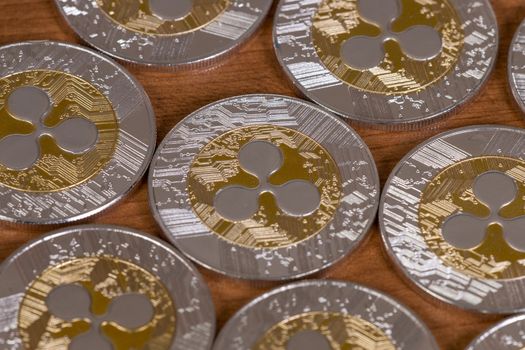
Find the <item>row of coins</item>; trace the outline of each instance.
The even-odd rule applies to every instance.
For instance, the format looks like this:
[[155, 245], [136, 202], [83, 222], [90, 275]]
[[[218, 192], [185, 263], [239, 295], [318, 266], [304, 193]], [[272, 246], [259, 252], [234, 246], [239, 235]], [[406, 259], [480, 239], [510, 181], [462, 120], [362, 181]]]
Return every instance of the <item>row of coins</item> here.
[[[139, 349], [230, 350], [246, 349], [321, 350], [344, 349], [439, 349], [430, 331], [411, 310], [383, 293], [354, 283], [330, 280], [311, 280], [284, 285], [259, 297], [241, 309], [223, 328], [215, 341], [215, 311], [208, 288], [195, 268], [167, 244], [148, 235], [122, 227], [97, 225], [84, 225], [58, 230], [27, 244], [12, 255], [0, 268], [0, 300], [2, 323], [0, 330], [0, 349], [58, 349], [81, 350]], [[517, 316], [505, 320], [477, 338], [468, 346], [467, 350], [522, 349], [525, 343], [525, 316]]]
[[[318, 0], [308, 1], [281, 0], [275, 14], [273, 36], [275, 51], [280, 64], [295, 87], [305, 96], [343, 118], [370, 125], [393, 127], [416, 125], [444, 116], [473, 97], [485, 83], [496, 62], [498, 39], [497, 23], [489, 0], [445, 0], [431, 1], [409, 0]], [[176, 0], [100, 0], [85, 2], [74, 0], [55, 0], [65, 19], [81, 38], [94, 47], [121, 60], [151, 66], [176, 68], [203, 64], [231, 52], [249, 37], [263, 21], [271, 6], [272, 0]], [[523, 66], [516, 62], [515, 67], [523, 72]]]

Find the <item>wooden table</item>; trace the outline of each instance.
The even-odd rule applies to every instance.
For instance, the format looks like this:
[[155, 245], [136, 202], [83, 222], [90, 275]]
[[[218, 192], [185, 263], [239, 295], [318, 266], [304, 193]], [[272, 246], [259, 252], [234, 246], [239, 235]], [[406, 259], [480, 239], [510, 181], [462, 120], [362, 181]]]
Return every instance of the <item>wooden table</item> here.
[[[159, 142], [176, 123], [191, 112], [213, 101], [232, 96], [249, 93], [274, 93], [295, 96], [276, 59], [272, 45], [272, 12], [259, 32], [239, 52], [227, 59], [219, 66], [207, 71], [190, 70], [179, 72], [157, 72], [137, 67], [128, 67], [138, 78], [151, 98], [157, 118], [158, 136]], [[500, 38], [500, 53], [494, 73], [480, 95], [454, 115], [435, 125], [416, 131], [388, 131], [359, 127], [354, 127], [371, 149], [377, 165], [382, 185], [397, 162], [413, 147], [436, 133], [465, 125], [498, 123], [520, 127], [525, 127], [524, 117], [513, 100], [508, 88], [506, 69], [507, 52], [512, 37], [519, 23], [525, 15], [525, 2], [518, 0], [492, 0], [499, 22]], [[339, 279], [357, 282], [386, 292], [416, 311], [433, 332], [443, 349], [462, 349], [478, 334], [503, 317], [497, 316], [482, 316], [439, 304], [416, 291], [400, 277], [382, 251], [379, 231], [376, 223], [369, 234], [370, 239], [356, 251], [336, 266], [316, 277]], [[79, 42], [72, 31], [64, 25], [52, 0], [0, 0], [0, 45], [26, 40], [44, 39]], [[201, 269], [212, 291], [218, 318], [218, 330], [242, 306], [255, 297], [277, 285], [275, 284], [255, 284], [225, 278]], [[97, 217], [83, 222], [125, 225], [156, 235], [161, 233], [150, 213], [147, 200], [147, 188], [145, 178], [136, 191], [113, 208]], [[51, 228], [29, 230], [25, 227], [3, 227], [0, 232], [0, 258], [3, 259], [28, 240], [37, 237]]]

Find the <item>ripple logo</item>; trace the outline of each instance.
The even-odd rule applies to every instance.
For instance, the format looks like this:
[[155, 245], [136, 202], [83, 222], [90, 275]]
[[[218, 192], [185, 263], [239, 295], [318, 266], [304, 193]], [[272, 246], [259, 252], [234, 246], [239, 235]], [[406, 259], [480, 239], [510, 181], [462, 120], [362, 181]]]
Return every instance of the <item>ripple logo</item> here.
[[193, 5], [192, 0], [179, 0], [175, 1], [171, 0], [149, 0], [149, 6], [150, 10], [154, 15], [163, 20], [170, 21], [180, 20], [189, 15], [192, 10]]
[[331, 350], [332, 348], [326, 337], [322, 334], [316, 331], [305, 330], [297, 333], [288, 341], [287, 345], [286, 350], [303, 350], [307, 349], [324, 350]]
[[278, 207], [287, 215], [299, 217], [306, 216], [318, 209], [321, 202], [320, 194], [317, 188], [313, 183], [303, 180], [293, 180], [280, 185], [274, 185], [269, 182], [269, 177], [281, 168], [284, 158], [280, 149], [271, 143], [264, 141], [251, 141], [240, 149], [238, 157], [241, 169], [257, 177], [259, 184], [257, 188], [250, 188], [234, 185], [223, 188], [216, 194], [214, 205], [218, 213], [230, 221], [241, 221], [251, 218], [259, 209], [259, 196], [264, 193], [270, 193], [275, 197]]
[[502, 208], [516, 200], [518, 194], [518, 190], [514, 179], [504, 173], [495, 171], [489, 171], [478, 176], [475, 180], [473, 187], [474, 194], [478, 200], [489, 208], [490, 214], [486, 217], [481, 217], [466, 213], [460, 213], [450, 216], [444, 223], [442, 227], [442, 235], [447, 242], [459, 249], [471, 249], [476, 247], [482, 243], [486, 238], [488, 226], [494, 224], [501, 226], [505, 240], [511, 247], [521, 252], [525, 252], [525, 216], [520, 216], [510, 219], [504, 218], [499, 215]]
[[109, 304], [107, 313], [101, 316], [93, 314], [91, 310], [91, 298], [89, 293], [84, 287], [74, 284], [68, 284], [54, 288], [48, 296], [46, 302], [48, 309], [52, 315], [64, 321], [69, 322], [80, 320], [84, 320], [90, 323], [90, 327], [88, 331], [74, 337], [68, 347], [69, 350], [113, 350], [114, 348], [111, 342], [101, 331], [102, 326], [110, 323], [126, 329], [130, 333], [145, 326], [153, 319], [154, 313], [154, 309], [152, 304], [147, 297], [135, 293], [125, 294], [117, 297]]
[[360, 16], [368, 22], [376, 25], [380, 29], [381, 34], [374, 37], [361, 35], [352, 37], [344, 42], [341, 47], [341, 55], [345, 63], [356, 70], [367, 70], [378, 66], [384, 59], [386, 54], [384, 46], [386, 41], [393, 40], [397, 42], [400, 46], [405, 55], [414, 60], [421, 61], [430, 60], [438, 56], [442, 50], [442, 40], [438, 31], [431, 27], [426, 25], [414, 25], [401, 32], [396, 32], [392, 30], [392, 24], [401, 14], [401, 6], [398, 0], [358, 0], [357, 5]]
[[7, 99], [6, 107], [8, 112], [17, 119], [31, 123], [35, 130], [29, 134], [12, 134], [0, 139], [0, 164], [14, 170], [25, 170], [34, 165], [41, 158], [41, 152], [39, 140], [41, 136], [47, 135], [53, 138], [59, 147], [64, 151], [75, 154], [82, 154], [93, 148], [98, 138], [98, 131], [93, 122], [81, 117], [70, 117], [54, 127], [45, 126], [44, 120], [51, 113], [52, 105], [49, 95], [43, 90], [37, 87], [27, 86], [18, 88], [11, 93]]

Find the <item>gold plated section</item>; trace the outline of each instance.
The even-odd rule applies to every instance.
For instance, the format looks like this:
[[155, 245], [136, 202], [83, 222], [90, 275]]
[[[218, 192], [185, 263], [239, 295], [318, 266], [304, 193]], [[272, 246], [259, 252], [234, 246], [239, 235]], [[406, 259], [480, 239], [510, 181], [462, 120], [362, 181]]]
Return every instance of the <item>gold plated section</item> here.
[[109, 18], [118, 24], [134, 32], [153, 35], [166, 36], [183, 34], [197, 30], [205, 26], [214, 20], [225, 11], [229, 4], [230, 0], [191, 0], [192, 4], [192, 8], [188, 15], [180, 19], [170, 20], [163, 19], [153, 13], [150, 8], [149, 0], [96, 0], [99, 7]]
[[89, 257], [74, 259], [47, 269], [28, 288], [20, 306], [18, 325], [20, 335], [26, 350], [66, 350], [73, 339], [89, 330], [93, 325], [86, 319], [80, 318], [67, 322], [53, 315], [48, 309], [46, 302], [48, 296], [53, 289], [62, 285], [75, 284], [83, 287], [88, 291], [91, 298], [91, 314], [102, 315], [108, 312], [108, 307], [113, 300], [127, 293], [136, 293], [146, 296], [152, 303], [154, 310], [154, 316], [149, 323], [134, 331], [130, 331], [112, 322], [104, 322], [101, 326], [101, 331], [105, 338], [109, 340], [115, 350], [161, 349], [169, 349], [175, 332], [175, 306], [166, 289], [160, 280], [149, 272], [134, 264], [112, 257]]
[[359, 317], [340, 313], [318, 312], [310, 312], [294, 316], [275, 325], [268, 330], [256, 343], [251, 350], [282, 350], [287, 348], [287, 343], [293, 336], [302, 331], [316, 331], [323, 335], [334, 350], [349, 350], [353, 349], [374, 350], [394, 350], [396, 349], [388, 336], [379, 328], [375, 325]]
[[[313, 236], [333, 219], [340, 201], [342, 188], [338, 167], [326, 149], [311, 138], [297, 131], [287, 128], [270, 125], [260, 125], [235, 129], [219, 136], [203, 147], [191, 165], [188, 180], [188, 192], [192, 207], [197, 216], [214, 232], [223, 238], [233, 243], [252, 248], [277, 248], [291, 245]], [[281, 150], [284, 157], [283, 165], [269, 177], [269, 182], [277, 186], [293, 180], [305, 180], [315, 185], [321, 196], [321, 202], [319, 208], [309, 215], [301, 217], [288, 216], [278, 206], [273, 195], [269, 193], [262, 193], [259, 198], [259, 210], [249, 219], [233, 223], [219, 215], [213, 205], [217, 192], [230, 184], [253, 188], [257, 187], [259, 183], [258, 179], [241, 168], [238, 158], [239, 149], [254, 140], [270, 142]]]
[[498, 171], [504, 173], [514, 179], [517, 186], [518, 194], [515, 200], [505, 206], [499, 211], [499, 215], [504, 218], [514, 218], [525, 215], [525, 161], [513, 158], [492, 156], [485, 156], [465, 160], [451, 165], [435, 176], [422, 193], [419, 211], [419, 225], [425, 241], [429, 248], [442, 260], [445, 265], [461, 271], [473, 277], [488, 279], [510, 279], [525, 276], [525, 253], [515, 250], [506, 242], [500, 225], [492, 224], [487, 227], [487, 234], [485, 240], [478, 246], [472, 249], [458, 249], [445, 241], [441, 233], [441, 228], [446, 219], [458, 211], [471, 214], [480, 217], [487, 217], [490, 213], [489, 208], [479, 201], [473, 193], [473, 185], [476, 178], [487, 171]]
[[40, 88], [47, 92], [52, 102], [52, 107], [43, 123], [48, 127], [53, 127], [70, 118], [82, 117], [91, 121], [96, 127], [98, 134], [97, 143], [87, 152], [80, 154], [75, 154], [65, 151], [58, 146], [53, 138], [47, 135], [40, 137], [40, 158], [31, 168], [23, 170], [16, 170], [10, 169], [0, 164], [0, 184], [19, 190], [31, 192], [50, 192], [63, 190], [85, 182], [100, 172], [114, 154], [118, 137], [118, 122], [111, 104], [102, 93], [88, 82], [78, 77], [62, 72], [42, 70], [34, 70], [14, 74], [0, 79], [0, 139], [13, 134], [30, 134], [35, 129], [31, 123], [21, 120], [10, 114], [6, 106], [7, 99], [12, 92], [19, 87], [32, 86]]
[[402, 94], [419, 91], [436, 82], [449, 73], [457, 63], [464, 44], [464, 35], [461, 22], [453, 6], [446, 0], [425, 1], [417, 0], [399, 0], [401, 7], [401, 15], [396, 19], [394, 14], [393, 21], [390, 25], [393, 32], [399, 33], [417, 25], [429, 26], [438, 31], [442, 40], [442, 49], [440, 54], [433, 59], [420, 61], [412, 59], [405, 54], [397, 41], [387, 40], [384, 44], [385, 57], [377, 67], [365, 70], [357, 70], [344, 63], [341, 54], [341, 47], [344, 42], [353, 37], [360, 36], [371, 37], [378, 41], [383, 29], [361, 17], [357, 5], [357, 0], [323, 0], [313, 19], [312, 28], [312, 40], [317, 53], [326, 68], [348, 85], [363, 91], [387, 95]]

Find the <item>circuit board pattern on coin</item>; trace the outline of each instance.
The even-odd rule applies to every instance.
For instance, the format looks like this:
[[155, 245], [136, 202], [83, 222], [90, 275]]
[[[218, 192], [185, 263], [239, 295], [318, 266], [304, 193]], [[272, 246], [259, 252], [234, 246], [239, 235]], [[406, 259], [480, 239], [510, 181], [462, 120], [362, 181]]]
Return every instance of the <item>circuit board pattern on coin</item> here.
[[[97, 137], [96, 144], [87, 152], [76, 154], [64, 151], [51, 136], [42, 137], [35, 142], [40, 143], [41, 149], [38, 161], [27, 169], [18, 171], [10, 168], [0, 163], [0, 184], [24, 191], [37, 192], [59, 191], [80, 184], [97, 174], [107, 163], [113, 155], [118, 137], [118, 126], [115, 114], [111, 105], [102, 93], [85, 80], [65, 73], [54, 71], [37, 70], [17, 73], [0, 79], [0, 101], [9, 101], [9, 97], [13, 91], [25, 86], [38, 87], [49, 94], [53, 105], [48, 113], [42, 118], [45, 125], [51, 127], [56, 127], [68, 120], [81, 117], [92, 122], [97, 130]], [[0, 103], [0, 117], [3, 121], [0, 130], [0, 147], [8, 147], [1, 144], [3, 140], [14, 134], [30, 134], [33, 126], [9, 112], [7, 103]], [[17, 153], [18, 157], [24, 157], [23, 149], [18, 148]], [[29, 105], [34, 101], [26, 101]]]
[[[433, 336], [423, 323], [409, 310], [384, 294], [356, 284], [327, 280], [311, 280], [286, 285], [264, 294], [241, 309], [223, 328], [219, 334], [214, 345], [214, 350], [239, 350], [244, 349], [269, 350], [276, 349], [297, 350], [305, 348], [304, 344], [315, 345], [321, 350], [344, 349], [380, 349], [384, 350], [403, 349], [410, 350], [423, 349], [438, 349]], [[308, 342], [301, 342], [299, 337], [305, 337]]]
[[[400, 0], [379, 1], [377, 6], [368, 8], [386, 7], [392, 11], [385, 10], [376, 14], [367, 12], [365, 16], [358, 13], [359, 0], [343, 2], [322, 0], [303, 2], [296, 0], [282, 0], [277, 10], [274, 27], [274, 46], [281, 66], [297, 88], [308, 98], [343, 117], [359, 122], [383, 125], [418, 123], [446, 114], [466, 101], [476, 93], [487, 79], [494, 65], [497, 52], [498, 38], [496, 19], [489, 1], [466, 1], [450, 0], [428, 1]], [[406, 45], [421, 39], [410, 39], [412, 35], [423, 28], [422, 33], [435, 31], [442, 42], [442, 50], [436, 57], [429, 55], [430, 60], [410, 60], [406, 58]], [[348, 52], [374, 54], [380, 59], [377, 66], [352, 68], [344, 59], [345, 43], [356, 37], [355, 45], [367, 45], [366, 49], [357, 50], [351, 45]], [[393, 22], [387, 22], [382, 14], [388, 14]], [[427, 66], [428, 61], [439, 65]], [[405, 11], [416, 11], [413, 16]], [[374, 60], [364, 60], [365, 65]], [[399, 37], [404, 33], [406, 38]]]
[[[205, 224], [217, 234], [234, 243], [251, 247], [272, 248], [288, 246], [308, 238], [315, 234], [331, 221], [339, 205], [341, 195], [339, 169], [328, 152], [311, 138], [292, 129], [269, 125], [262, 125], [235, 129], [219, 136], [206, 145], [196, 157], [191, 166], [188, 182], [188, 190], [193, 209]], [[280, 167], [271, 173], [268, 180], [278, 188], [292, 181], [301, 180], [313, 184], [320, 194], [320, 201], [315, 210], [308, 214], [294, 217], [289, 215], [279, 207], [279, 202], [274, 196], [264, 192], [259, 193], [257, 210], [247, 219], [232, 222], [216, 211], [216, 197], [229, 183], [248, 188], [256, 188], [263, 179], [259, 179], [242, 168], [239, 162], [239, 152], [246, 146], [255, 140], [259, 142], [264, 141], [276, 146], [282, 154], [283, 160]], [[288, 190], [284, 195], [293, 196], [301, 195]], [[236, 199], [241, 200], [237, 194]]]
[[[38, 224], [61, 223], [77, 220], [101, 211], [128, 193], [145, 171], [155, 146], [156, 129], [150, 102], [140, 85], [116, 64], [92, 51], [72, 45], [52, 42], [27, 42], [1, 47], [0, 52], [0, 76], [6, 94], [11, 83], [31, 82], [39, 86], [59, 103], [51, 109], [51, 113], [42, 123], [56, 123], [58, 118], [80, 117], [96, 126], [97, 142], [95, 147], [80, 155], [45, 151], [58, 147], [47, 135], [40, 138], [41, 158], [37, 165], [27, 170], [14, 172], [1, 167], [0, 176], [0, 218], [13, 222]], [[31, 125], [24, 125], [25, 132], [31, 133]], [[52, 131], [65, 123], [59, 123]], [[10, 124], [1, 128], [6, 131]], [[30, 180], [26, 175], [32, 175]]]
[[[312, 38], [317, 54], [325, 66], [341, 80], [358, 89], [369, 92], [389, 95], [407, 93], [421, 90], [445, 76], [456, 64], [463, 46], [464, 36], [459, 19], [453, 6], [446, 0], [423, 2], [412, 0], [388, 0], [394, 11], [390, 14], [395, 17], [390, 19], [391, 23], [382, 28], [360, 16], [358, 0], [347, 1], [343, 4], [336, 0], [326, 0], [321, 3], [312, 23]], [[356, 69], [344, 62], [342, 47], [353, 39], [357, 41], [348, 48], [350, 54], [360, 49], [367, 50], [361, 45], [381, 45], [371, 40], [379, 40], [384, 31], [389, 31], [391, 39], [383, 43], [384, 49], [378, 50], [378, 54], [384, 50], [384, 57], [371, 62], [379, 62], [378, 66], [373, 66], [368, 69]], [[403, 51], [403, 47], [417, 40], [411, 37], [410, 30], [416, 30], [421, 27], [434, 29], [438, 35], [441, 43], [440, 50], [435, 58], [414, 60]], [[376, 8], [390, 5], [381, 1]], [[423, 40], [426, 35], [421, 35]]]
[[[220, 101], [193, 113], [171, 131], [159, 147], [150, 170], [150, 202], [154, 215], [167, 237], [186, 255], [198, 262], [217, 271], [238, 277], [261, 279], [283, 279], [293, 275], [309, 273], [330, 265], [350, 251], [363, 239], [371, 224], [376, 208], [379, 188], [375, 166], [368, 150], [362, 140], [347, 126], [324, 111], [308, 103], [276, 95], [247, 95]], [[287, 242], [281, 247], [252, 247], [231, 242], [243, 242], [242, 237], [228, 240], [220, 236], [209, 227], [214, 226], [214, 222], [201, 219], [202, 214], [197, 214], [188, 187], [197, 177], [196, 169], [205, 169], [201, 176], [210, 175], [210, 179], [232, 174], [228, 159], [235, 159], [236, 153], [224, 147], [223, 152], [228, 152], [225, 163], [220, 163], [219, 172], [209, 172], [204, 162], [196, 167], [194, 161], [207, 145], [221, 135], [243, 128], [267, 128], [268, 124], [279, 127], [274, 130], [293, 130], [292, 134], [307, 136], [322, 148], [312, 146], [312, 150], [325, 150], [329, 154], [327, 167], [318, 169], [332, 169], [330, 157], [338, 168], [340, 178], [337, 192], [333, 184], [335, 171], [316, 180], [315, 176], [305, 181], [324, 189], [323, 197], [330, 198], [335, 206], [333, 219], [313, 230], [316, 234], [291, 245]], [[257, 186], [257, 177], [250, 177], [249, 182], [240, 185], [248, 188]], [[301, 218], [286, 215], [291, 224]], [[284, 178], [276, 181], [276, 185], [292, 179]], [[202, 246], [215, 247], [204, 252]], [[329, 180], [326, 187], [319, 179]], [[263, 193], [258, 199], [271, 194]], [[231, 225], [234, 220], [224, 224]], [[227, 185], [237, 185], [233, 182]]]
[[209, 292], [201, 277], [191, 265], [165, 244], [144, 234], [127, 229], [111, 226], [85, 225], [56, 231], [18, 250], [0, 266], [0, 276], [5, 283], [0, 286], [0, 302], [3, 317], [0, 332], [0, 349], [8, 348], [12, 350], [57, 349], [69, 349], [73, 343], [76, 349], [96, 348], [101, 349], [128, 349], [205, 350], [210, 348], [214, 334], [215, 320], [214, 309]]
[[[523, 251], [512, 241], [513, 227], [504, 225], [521, 220], [523, 213], [522, 195], [524, 183], [525, 134], [521, 130], [505, 127], [487, 126], [458, 129], [433, 138], [407, 155], [394, 170], [385, 187], [380, 210], [380, 226], [389, 255], [398, 263], [403, 273], [419, 287], [440, 300], [465, 308], [485, 312], [510, 312], [523, 309], [523, 293], [515, 292], [524, 289]], [[509, 185], [477, 187], [476, 183], [489, 175], [502, 179]], [[509, 187], [512, 193], [499, 202], [482, 189], [496, 188], [500, 193]], [[453, 220], [462, 220], [460, 237], [454, 236], [459, 230], [447, 224]]]
[[332, 349], [358, 348], [369, 349], [396, 350], [394, 346], [387, 335], [383, 331], [373, 324], [358, 317], [346, 314], [339, 313], [317, 312], [309, 312], [291, 317], [271, 327], [252, 348], [253, 350], [276, 349], [283, 349], [290, 348], [290, 342], [296, 337], [301, 337], [301, 332], [316, 332], [325, 339]]
[[103, 11], [107, 15], [119, 24], [133, 31], [140, 33], [159, 35], [177, 35], [196, 30], [206, 25], [212, 21], [226, 9], [230, 0], [182, 0], [179, 2], [186, 6], [171, 2], [173, 7], [186, 7], [190, 10], [185, 13], [184, 8], [181, 8], [178, 15], [171, 18], [163, 18], [162, 13], [156, 14], [152, 3], [159, 2], [163, 2], [168, 3], [170, 0], [97, 0], [98, 5]]
[[521, 350], [525, 349], [525, 315], [519, 315], [508, 318], [500, 322], [482, 333], [467, 346], [465, 350], [491, 350], [495, 349], [504, 350]]
[[[103, 334], [99, 341], [106, 344], [110, 343], [116, 349], [124, 350], [149, 347], [156, 349], [169, 349], [175, 332], [175, 307], [171, 298], [162, 283], [154, 275], [134, 264], [111, 257], [77, 258], [48, 268], [27, 289], [20, 305], [19, 318], [19, 332], [27, 349], [60, 349], [67, 350], [72, 341], [77, 341], [91, 331], [94, 335]], [[115, 311], [120, 296], [139, 295], [152, 305], [153, 313], [137, 324], [137, 329], [129, 329], [109, 318], [100, 325], [99, 331], [94, 324], [87, 319], [100, 317], [105, 314], [123, 313], [123, 309]], [[77, 314], [72, 313], [71, 319], [65, 321], [60, 315], [56, 315], [49, 302], [53, 292], [59, 287], [75, 285], [66, 292], [71, 293], [78, 289], [88, 293], [91, 303], [82, 306], [83, 299], [81, 294], [76, 298], [77, 302], [70, 306], [70, 310], [77, 309]], [[123, 307], [133, 305], [126, 303]]]
[[99, 0], [80, 3], [76, 0], [56, 0], [55, 3], [68, 23], [80, 37], [93, 46], [109, 55], [125, 61], [150, 66], [173, 68], [192, 66], [198, 66], [215, 61], [218, 57], [228, 54], [238, 47], [252, 35], [262, 22], [272, 5], [270, 0], [239, 1], [219, 0], [178, 0], [174, 2], [167, 0]]

